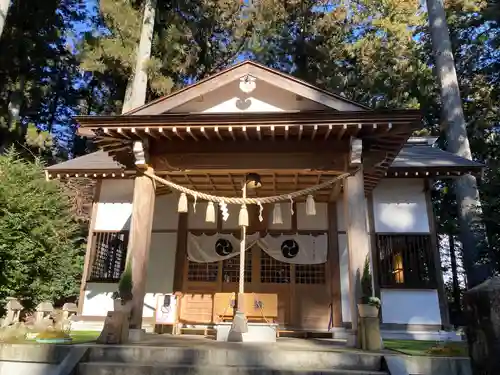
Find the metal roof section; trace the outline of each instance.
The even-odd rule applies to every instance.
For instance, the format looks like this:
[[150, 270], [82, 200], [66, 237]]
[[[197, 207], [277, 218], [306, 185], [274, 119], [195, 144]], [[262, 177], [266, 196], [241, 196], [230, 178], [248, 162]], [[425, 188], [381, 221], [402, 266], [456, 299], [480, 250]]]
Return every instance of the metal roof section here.
[[429, 143], [417, 143], [415, 139], [413, 144], [410, 137], [410, 141], [404, 146], [391, 165], [391, 168], [441, 168], [445, 167], [476, 168], [484, 168], [483, 164], [460, 157], [434, 146], [429, 146]]

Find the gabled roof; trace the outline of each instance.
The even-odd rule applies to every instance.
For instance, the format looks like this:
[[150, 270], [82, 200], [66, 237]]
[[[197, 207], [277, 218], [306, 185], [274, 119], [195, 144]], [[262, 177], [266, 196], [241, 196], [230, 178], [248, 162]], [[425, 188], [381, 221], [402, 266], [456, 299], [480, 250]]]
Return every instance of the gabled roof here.
[[224, 70], [168, 95], [125, 113], [125, 115], [155, 115], [164, 113], [189, 101], [208, 93], [243, 77], [249, 75], [273, 85], [334, 109], [345, 111], [356, 111], [365, 110], [370, 108], [361, 104], [352, 101], [342, 96], [319, 88], [311, 84], [279, 71], [251, 61], [246, 60]]

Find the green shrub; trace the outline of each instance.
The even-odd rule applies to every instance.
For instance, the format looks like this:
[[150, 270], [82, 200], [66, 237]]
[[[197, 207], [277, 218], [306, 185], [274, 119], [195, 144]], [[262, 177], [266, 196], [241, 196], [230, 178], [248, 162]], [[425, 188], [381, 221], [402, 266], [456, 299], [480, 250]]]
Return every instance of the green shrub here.
[[42, 163], [38, 161], [30, 162], [22, 159], [11, 149], [5, 154], [0, 156], [0, 316], [3, 315], [3, 301], [10, 296], [17, 297], [26, 309], [31, 310], [40, 302], [67, 298], [78, 294], [84, 253], [84, 232], [82, 226], [75, 220], [70, 199], [59, 181], [46, 181]]

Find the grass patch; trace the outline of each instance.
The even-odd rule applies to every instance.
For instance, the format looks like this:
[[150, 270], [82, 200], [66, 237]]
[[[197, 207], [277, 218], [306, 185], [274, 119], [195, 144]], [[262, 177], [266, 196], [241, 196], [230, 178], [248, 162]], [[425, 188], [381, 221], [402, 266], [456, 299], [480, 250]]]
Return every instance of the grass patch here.
[[84, 343], [95, 342], [100, 334], [100, 332], [98, 331], [74, 331], [70, 333], [70, 335], [73, 341], [72, 344]]
[[[71, 337], [72, 341], [71, 343], [62, 343], [58, 345], [67, 345], [87, 343], [91, 343], [96, 341], [100, 333], [101, 332], [95, 331], [74, 331], [69, 333], [69, 337]], [[62, 338], [62, 335], [58, 332], [52, 335], [51, 332], [44, 332], [44, 333], [27, 338], [19, 339], [21, 338], [13, 338], [0, 342], [0, 343], [17, 344], [31, 344], [36, 343], [37, 336], [41, 336], [40, 338], [48, 339], [55, 338]]]
[[416, 356], [438, 356], [461, 357], [468, 357], [468, 350], [466, 342], [451, 342], [439, 343], [435, 341], [400, 340], [384, 340], [384, 345], [386, 349], [396, 351], [404, 354]]

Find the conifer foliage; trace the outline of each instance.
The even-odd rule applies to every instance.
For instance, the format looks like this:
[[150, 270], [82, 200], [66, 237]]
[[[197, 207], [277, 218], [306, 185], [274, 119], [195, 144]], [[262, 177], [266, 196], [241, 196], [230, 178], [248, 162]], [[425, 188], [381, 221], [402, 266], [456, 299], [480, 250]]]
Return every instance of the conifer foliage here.
[[59, 183], [54, 181], [46, 182], [42, 163], [38, 160], [27, 162], [11, 149], [0, 156], [0, 309], [6, 297], [13, 296], [21, 300], [26, 308], [32, 308], [44, 300], [57, 301], [77, 294], [84, 254], [82, 236], [83, 230], [72, 214], [70, 200]]

